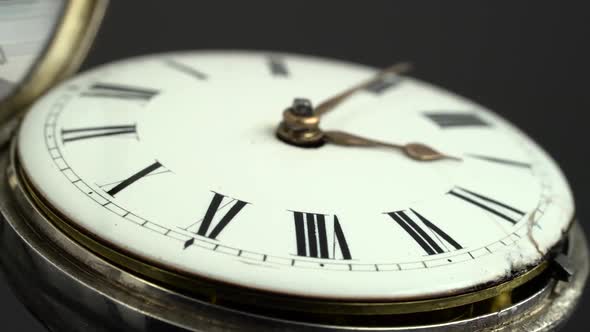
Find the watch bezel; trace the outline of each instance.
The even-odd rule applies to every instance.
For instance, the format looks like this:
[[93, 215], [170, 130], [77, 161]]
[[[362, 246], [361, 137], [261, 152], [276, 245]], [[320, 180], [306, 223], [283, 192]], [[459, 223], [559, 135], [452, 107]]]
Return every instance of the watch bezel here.
[[[11, 151], [12, 188], [26, 198], [26, 202], [34, 207], [35, 220], [42, 220], [50, 224], [83, 249], [144, 280], [212, 304], [223, 304], [234, 309], [258, 307], [253, 312], [291, 313], [331, 324], [345, 317], [358, 321], [369, 317], [398, 315], [407, 320], [412, 316], [428, 313], [437, 312], [430, 323], [439, 323], [459, 317], [465, 318], [466, 312], [490, 313], [512, 306], [510, 298], [512, 291], [536, 279], [545, 278], [540, 288], [536, 289], [541, 297], [547, 296], [553, 286], [553, 280], [547, 277], [550, 257], [534, 267], [510, 279], [467, 292], [452, 294], [446, 297], [423, 300], [388, 302], [355, 302], [333, 301], [294, 297], [243, 288], [185, 275], [138, 259], [128, 254], [109, 247], [74, 226], [48, 205], [27, 180], [24, 170], [19, 166], [15, 143]], [[427, 323], [423, 316], [420, 321]]]
[[0, 101], [0, 124], [3, 125], [12, 121], [25, 111], [27, 107], [45, 92], [60, 81], [66, 78], [76, 71], [84, 59], [91, 45], [107, 7], [108, 0], [64, 0], [63, 8], [58, 22], [47, 44], [35, 63], [26, 76], [6, 98]]
[[[85, 326], [96, 324], [106, 330], [110, 327], [127, 327], [131, 330], [141, 330], [148, 325], [156, 330], [168, 330], [178, 326], [193, 331], [209, 330], [238, 331], [268, 329], [298, 330], [305, 328], [334, 331], [354, 329], [360, 331], [406, 331], [408, 326], [355, 326], [308, 322], [285, 318], [280, 318], [229, 308], [188, 296], [139, 277], [90, 252], [67, 236], [44, 217], [26, 194], [20, 182], [13, 164], [9, 163], [9, 153], [3, 152], [0, 159], [0, 167], [7, 169], [1, 180], [6, 184], [0, 187], [0, 210], [4, 219], [0, 224], [0, 260], [7, 276], [21, 297], [46, 325], [61, 331], [70, 331], [76, 326]], [[576, 269], [569, 283], [554, 280], [529, 297], [502, 310], [471, 318], [432, 324], [423, 323], [412, 326], [413, 331], [435, 331], [476, 330], [505, 331], [517, 329], [524, 331], [549, 331], [562, 324], [571, 314], [581, 295], [588, 273], [588, 252], [583, 233], [577, 222], [570, 231], [569, 256]]]

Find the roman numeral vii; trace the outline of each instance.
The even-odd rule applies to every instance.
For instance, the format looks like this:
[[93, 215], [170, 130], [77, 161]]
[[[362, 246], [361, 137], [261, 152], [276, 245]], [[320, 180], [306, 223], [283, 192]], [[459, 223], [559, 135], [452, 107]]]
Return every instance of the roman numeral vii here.
[[413, 218], [409, 212], [401, 211], [391, 212], [387, 213], [405, 232], [409, 234], [414, 241], [429, 255], [439, 254], [451, 251], [450, 246], [457, 250], [464, 248], [449, 235], [429, 220], [411, 208], [410, 210], [415, 217]]
[[[203, 218], [183, 229], [190, 231], [200, 236], [215, 240], [219, 235], [238, 214], [249, 203], [247, 202], [232, 198], [214, 192], [211, 200]], [[185, 242], [184, 247], [185, 249], [194, 244], [195, 239], [193, 238]]]
[[[350, 250], [341, 225], [336, 215], [334, 215], [331, 229], [327, 228], [326, 215], [321, 214], [297, 212], [293, 210], [293, 215], [295, 227], [296, 244], [298, 256], [328, 259], [338, 259], [336, 253], [337, 246], [340, 252], [341, 259], [348, 260], [352, 259]], [[330, 231], [332, 236], [328, 236]]]

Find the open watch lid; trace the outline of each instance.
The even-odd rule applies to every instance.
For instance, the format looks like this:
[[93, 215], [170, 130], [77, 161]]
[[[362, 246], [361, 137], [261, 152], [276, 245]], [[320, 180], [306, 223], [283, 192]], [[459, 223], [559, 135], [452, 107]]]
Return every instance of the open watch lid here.
[[77, 70], [90, 46], [106, 8], [107, 0], [0, 0], [0, 126], [17, 119], [19, 114], [38, 97], [51, 87]]

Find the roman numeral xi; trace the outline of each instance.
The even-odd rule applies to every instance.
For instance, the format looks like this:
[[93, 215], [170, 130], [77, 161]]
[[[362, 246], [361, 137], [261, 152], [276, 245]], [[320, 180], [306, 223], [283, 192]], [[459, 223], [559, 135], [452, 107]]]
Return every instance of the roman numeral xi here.
[[442, 129], [451, 128], [476, 127], [488, 127], [491, 125], [483, 119], [477, 115], [472, 113], [461, 113], [439, 112], [427, 112], [423, 114], [436, 124]]
[[[219, 235], [248, 203], [247, 202], [232, 198], [214, 192], [214, 194], [210, 202], [203, 218], [183, 229], [200, 236], [215, 240]], [[184, 243], [184, 250], [194, 244], [195, 238], [191, 238]]]
[[341, 225], [336, 215], [334, 215], [331, 229], [327, 228], [326, 215], [320, 214], [298, 212], [294, 211], [293, 214], [295, 229], [297, 253], [298, 256], [328, 259], [338, 259], [336, 253], [336, 247], [338, 247], [340, 253], [341, 259], [348, 260], [352, 259], [350, 250]]

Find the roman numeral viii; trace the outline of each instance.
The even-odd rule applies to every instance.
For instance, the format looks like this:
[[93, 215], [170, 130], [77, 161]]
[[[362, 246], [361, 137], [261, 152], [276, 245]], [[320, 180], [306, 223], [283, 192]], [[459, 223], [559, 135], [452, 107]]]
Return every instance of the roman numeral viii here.
[[519, 219], [525, 215], [525, 212], [493, 199], [466, 189], [464, 188], [458, 187], [448, 192], [448, 194], [481, 209], [482, 209], [513, 224], [517, 223]]
[[137, 132], [135, 123], [131, 125], [103, 126], [101, 127], [91, 127], [68, 129], [61, 129], [62, 139], [63, 143], [87, 139], [110, 136], [132, 134], [136, 134]]
[[121, 85], [101, 83], [96, 83], [89, 87], [86, 91], [81, 94], [82, 96], [91, 97], [116, 98], [119, 99], [132, 99], [144, 101], [148, 101], [160, 92], [158, 90], [143, 88]]
[[[299, 212], [293, 211], [295, 229], [297, 252], [297, 256], [328, 259], [338, 259], [336, 253], [336, 246], [338, 246], [342, 259], [347, 260], [353, 259], [341, 225], [336, 215], [334, 215], [331, 229], [328, 229], [326, 221], [326, 215], [320, 214]], [[330, 231], [332, 236], [328, 236]]]
[[407, 211], [399, 211], [387, 213], [404, 231], [410, 235], [415, 242], [417, 242], [428, 255], [432, 255], [444, 253], [450, 251], [449, 246], [453, 247], [456, 250], [462, 249], [462, 246], [449, 235], [426, 218], [411, 208], [410, 210], [417, 218], [417, 220], [413, 219]]
[[[219, 235], [245, 206], [250, 203], [225, 196], [214, 192], [213, 198], [211, 200], [203, 218], [183, 229], [204, 237], [215, 240]], [[185, 242], [184, 247], [185, 249], [194, 244], [195, 239], [193, 238]], [[224, 214], [218, 213], [222, 211], [226, 211]]]

